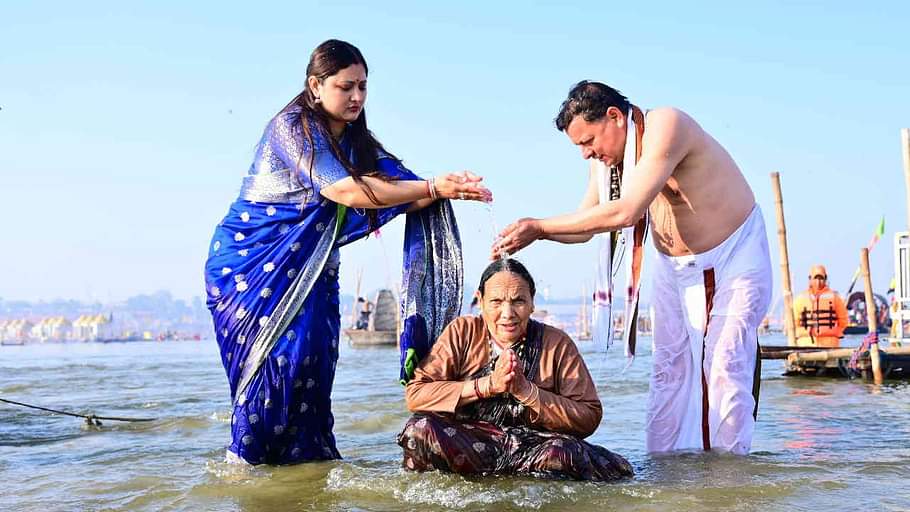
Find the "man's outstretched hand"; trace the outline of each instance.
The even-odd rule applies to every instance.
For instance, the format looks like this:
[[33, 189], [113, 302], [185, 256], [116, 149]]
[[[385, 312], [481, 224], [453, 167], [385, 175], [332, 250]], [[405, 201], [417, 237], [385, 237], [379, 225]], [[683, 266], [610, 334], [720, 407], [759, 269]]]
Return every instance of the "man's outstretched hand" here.
[[492, 246], [491, 259], [494, 260], [502, 257], [506, 255], [510, 256], [537, 240], [541, 238], [542, 234], [539, 219], [531, 218], [523, 218], [516, 221], [505, 228]]

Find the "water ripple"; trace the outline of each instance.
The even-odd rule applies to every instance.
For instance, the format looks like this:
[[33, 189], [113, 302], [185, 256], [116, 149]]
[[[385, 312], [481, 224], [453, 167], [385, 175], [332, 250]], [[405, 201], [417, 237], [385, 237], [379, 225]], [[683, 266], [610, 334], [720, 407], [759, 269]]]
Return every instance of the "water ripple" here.
[[840, 510], [863, 495], [877, 496], [882, 510], [907, 510], [910, 497], [901, 486], [910, 476], [906, 461], [910, 455], [910, 385], [904, 382], [875, 386], [859, 381], [783, 377], [781, 364], [768, 361], [763, 370], [762, 397], [752, 454], [748, 458], [696, 453], [651, 457], [644, 450], [644, 405], [647, 399], [650, 355], [641, 353], [630, 368], [619, 350], [604, 351], [592, 344], [580, 344], [604, 403], [604, 418], [598, 431], [589, 440], [625, 455], [636, 469], [636, 478], [613, 484], [549, 481], [520, 478], [469, 478], [436, 472], [420, 474], [403, 471], [395, 437], [408, 415], [397, 379], [397, 350], [356, 350], [343, 345], [333, 396], [338, 446], [346, 460], [285, 467], [256, 467], [226, 462], [224, 447], [229, 442], [231, 409], [226, 381], [213, 342], [197, 343], [141, 343], [106, 346], [86, 344], [1, 347], [0, 394], [8, 398], [63, 409], [109, 415], [158, 417], [151, 423], [106, 423], [99, 429], [86, 429], [81, 419], [1, 406], [0, 414], [0, 510], [273, 510], [506, 510]]

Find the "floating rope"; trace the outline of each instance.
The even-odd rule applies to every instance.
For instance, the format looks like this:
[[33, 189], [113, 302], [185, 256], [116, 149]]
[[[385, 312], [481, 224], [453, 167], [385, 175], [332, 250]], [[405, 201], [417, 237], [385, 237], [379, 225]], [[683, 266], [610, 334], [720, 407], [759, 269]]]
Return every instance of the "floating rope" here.
[[137, 418], [115, 417], [99, 416], [92, 414], [81, 414], [58, 410], [0, 398], [0, 402], [4, 402], [10, 404], [33, 409], [45, 411], [57, 414], [83, 418], [86, 420], [86, 424], [92, 426], [102, 426], [101, 420], [129, 422], [147, 422], [154, 421], [158, 418]]

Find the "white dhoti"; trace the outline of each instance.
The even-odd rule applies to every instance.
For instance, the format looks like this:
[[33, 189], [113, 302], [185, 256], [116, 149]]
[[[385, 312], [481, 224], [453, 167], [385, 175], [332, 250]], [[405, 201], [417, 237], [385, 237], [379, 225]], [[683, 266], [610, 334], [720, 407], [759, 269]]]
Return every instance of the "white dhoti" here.
[[658, 253], [654, 269], [653, 296], [653, 361], [646, 426], [646, 447], [649, 452], [713, 449], [745, 455], [749, 451], [754, 431], [758, 386], [760, 377], [757, 330], [769, 306], [771, 296], [772, 276], [766, 232], [760, 209], [757, 204], [742, 225], [718, 246], [702, 254], [674, 257]]

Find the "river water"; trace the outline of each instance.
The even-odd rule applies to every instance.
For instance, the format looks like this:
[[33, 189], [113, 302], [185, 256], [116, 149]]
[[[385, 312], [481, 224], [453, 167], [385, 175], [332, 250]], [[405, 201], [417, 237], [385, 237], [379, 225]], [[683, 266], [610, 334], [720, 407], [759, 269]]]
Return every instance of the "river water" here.
[[[895, 381], [879, 387], [860, 381], [782, 377], [782, 363], [765, 360], [759, 418], [752, 454], [748, 458], [700, 453], [655, 457], [645, 454], [643, 429], [650, 359], [648, 339], [641, 341], [642, 353], [625, 373], [621, 349], [605, 352], [588, 341], [580, 344], [604, 404], [604, 420], [590, 440], [626, 456], [637, 470], [634, 479], [611, 484], [535, 480], [528, 478], [470, 478], [438, 473], [417, 474], [403, 471], [395, 437], [408, 416], [397, 381], [397, 352], [393, 349], [342, 347], [333, 396], [338, 446], [345, 460], [288, 467], [251, 467], [224, 463], [224, 447], [230, 436], [228, 389], [213, 341], [149, 343], [0, 346], [0, 397], [98, 415], [158, 417], [151, 424], [106, 422], [99, 430], [83, 427], [81, 420], [0, 404], [0, 510], [209, 510], [214, 511], [391, 510], [668, 510], [910, 510], [910, 385]], [[783, 339], [770, 337], [762, 343], [785, 344]]]

